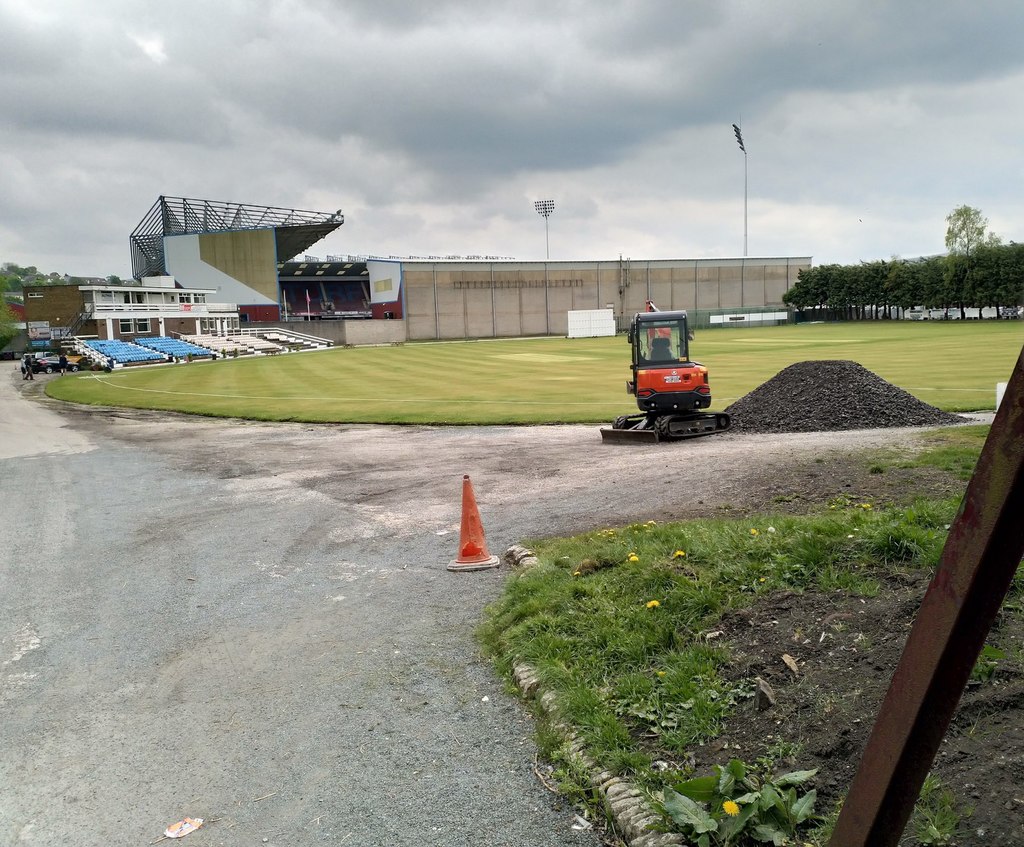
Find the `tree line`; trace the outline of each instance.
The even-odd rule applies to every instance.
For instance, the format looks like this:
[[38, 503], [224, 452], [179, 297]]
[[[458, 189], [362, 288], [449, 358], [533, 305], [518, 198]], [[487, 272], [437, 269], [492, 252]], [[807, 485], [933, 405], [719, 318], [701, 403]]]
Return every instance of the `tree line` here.
[[[56, 272], [45, 273], [38, 270], [36, 266], [20, 266], [12, 262], [3, 262], [0, 266], [0, 291], [17, 292], [34, 285], [75, 284], [83, 284], [94, 280], [88, 278], [63, 274]], [[115, 284], [122, 283], [121, 279], [115, 275], [106, 276], [105, 281]]]
[[905, 310], [916, 307], [943, 310], [950, 314], [958, 312], [961, 319], [969, 317], [968, 310], [976, 310], [979, 318], [986, 307], [1015, 306], [1024, 303], [1024, 244], [1015, 243], [1003, 244], [997, 235], [986, 231], [988, 222], [978, 210], [963, 205], [947, 215], [946, 255], [915, 259], [880, 260], [850, 265], [827, 264], [800, 271], [797, 283], [783, 296], [784, 302], [799, 310], [818, 310], [830, 319], [889, 319], [902, 317]]

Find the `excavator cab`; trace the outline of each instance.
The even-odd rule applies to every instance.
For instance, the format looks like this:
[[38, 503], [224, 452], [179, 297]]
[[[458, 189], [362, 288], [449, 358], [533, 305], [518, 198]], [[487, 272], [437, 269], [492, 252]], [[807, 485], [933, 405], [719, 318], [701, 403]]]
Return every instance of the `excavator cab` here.
[[639, 410], [667, 414], [689, 412], [710, 406], [711, 398], [707, 369], [702, 365], [689, 359], [687, 313], [683, 311], [637, 313], [632, 321], [628, 337], [633, 349], [632, 366], [633, 377], [627, 384], [628, 393], [636, 395]]
[[637, 313], [632, 322], [629, 335], [629, 339], [634, 348], [633, 364], [672, 364], [688, 360], [688, 340], [686, 312]]
[[636, 314], [631, 322], [627, 337], [632, 349], [631, 377], [626, 384], [627, 392], [635, 396], [640, 414], [619, 416], [611, 427], [601, 429], [604, 440], [647, 441], [675, 440], [726, 431], [730, 424], [729, 416], [722, 413], [701, 413], [711, 405], [711, 394], [707, 367], [689, 358], [689, 342], [691, 338], [685, 311], [649, 311]]

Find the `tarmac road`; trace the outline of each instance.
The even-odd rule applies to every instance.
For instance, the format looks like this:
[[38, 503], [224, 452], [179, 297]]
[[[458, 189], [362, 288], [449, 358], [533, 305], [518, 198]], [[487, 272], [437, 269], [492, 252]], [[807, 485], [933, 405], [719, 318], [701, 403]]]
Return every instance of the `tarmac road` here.
[[[707, 510], [732, 499], [795, 453], [836, 443], [834, 436], [718, 437], [683, 445], [603, 446], [594, 427], [456, 428], [269, 425], [130, 411], [78, 409], [39, 396], [46, 379], [23, 384], [15, 368], [0, 374], [0, 698], [0, 844], [132, 845], [153, 843], [173, 821], [189, 816], [208, 820], [189, 844], [510, 845], [595, 845], [595, 835], [572, 830], [573, 814], [533, 776], [532, 723], [477, 650], [472, 634], [485, 604], [497, 596], [507, 570], [452, 575], [444, 567], [457, 551], [462, 473], [471, 474], [491, 553], [526, 538]], [[899, 433], [844, 433], [843, 446], [894, 443]]]

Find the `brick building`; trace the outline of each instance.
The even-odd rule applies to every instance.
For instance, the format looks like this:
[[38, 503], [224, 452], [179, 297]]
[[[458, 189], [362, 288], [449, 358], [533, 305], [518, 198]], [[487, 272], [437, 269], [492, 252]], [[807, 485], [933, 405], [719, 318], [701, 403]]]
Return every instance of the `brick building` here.
[[139, 336], [164, 336], [180, 334], [219, 333], [239, 328], [239, 313], [236, 304], [211, 302], [217, 289], [183, 288], [170, 277], [146, 277], [140, 283], [60, 284], [30, 286], [25, 289], [25, 318], [29, 341], [36, 346], [54, 345], [62, 338], [70, 336], [89, 338], [130, 340]]

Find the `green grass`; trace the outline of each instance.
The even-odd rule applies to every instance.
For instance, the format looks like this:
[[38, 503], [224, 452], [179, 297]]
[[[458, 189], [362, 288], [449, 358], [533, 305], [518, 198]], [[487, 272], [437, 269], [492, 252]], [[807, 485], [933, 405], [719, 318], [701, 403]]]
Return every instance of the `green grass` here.
[[951, 428], [942, 428], [922, 437], [928, 448], [913, 458], [905, 458], [898, 463], [902, 467], [935, 467], [953, 474], [966, 481], [970, 479], [989, 431], [989, 426], [980, 425]]
[[718, 674], [728, 654], [700, 638], [729, 609], [749, 605], [764, 593], [785, 590], [844, 590], [869, 595], [879, 590], [878, 569], [935, 567], [957, 502], [948, 500], [889, 510], [875, 509], [868, 503], [847, 503], [810, 516], [766, 516], [738, 521], [710, 519], [660, 525], [652, 522], [602, 530], [571, 538], [541, 540], [533, 546], [541, 563], [509, 580], [504, 597], [490, 609], [480, 637], [505, 668], [520, 660], [535, 666], [545, 685], [561, 694], [563, 716], [587, 742], [598, 761], [609, 768], [644, 773], [647, 767], [635, 734], [656, 737], [670, 755], [682, 757], [690, 746], [715, 737], [730, 710], [752, 694], [752, 688], [725, 682]]
[[972, 807], [958, 808], [952, 792], [933, 774], [929, 774], [925, 779], [910, 822], [910, 828], [921, 845], [946, 845], [954, 843], [956, 832], [963, 818], [969, 818], [973, 812]]
[[[80, 403], [174, 410], [198, 414], [269, 420], [372, 423], [529, 424], [609, 421], [636, 408], [623, 386], [629, 374], [629, 351], [623, 335], [614, 338], [504, 340], [335, 349], [321, 352], [163, 366], [71, 375], [49, 382], [46, 392], [56, 398]], [[951, 411], [993, 408], [995, 383], [1007, 380], [1024, 343], [1024, 322], [903, 322], [850, 323], [700, 331], [690, 353], [710, 368], [715, 409], [721, 409], [795, 362], [813, 359], [852, 359], [932, 405]]]
[[[729, 681], [721, 671], [729, 659], [728, 651], [705, 637], [728, 610], [755, 604], [762, 595], [782, 591], [845, 591], [868, 596], [879, 590], [883, 574], [909, 569], [936, 567], [959, 499], [920, 500], [906, 507], [880, 508], [871, 503], [841, 497], [812, 514], [800, 516], [768, 515], [737, 520], [707, 519], [661, 524], [652, 521], [598, 530], [574, 537], [543, 539], [532, 544], [540, 563], [509, 578], [502, 597], [489, 607], [478, 634], [486, 649], [504, 673], [523, 661], [536, 669], [543, 687], [557, 693], [560, 719], [585, 743], [587, 753], [600, 767], [628, 776], [654, 792], [690, 775], [684, 765], [663, 770], [652, 767], [652, 758], [685, 763], [687, 751], [718, 736], [727, 718], [753, 695], [753, 682]], [[954, 470], [977, 459], [987, 427], [940, 430], [925, 437], [920, 462]], [[546, 724], [544, 749], [559, 760], [556, 735]], [[942, 831], [945, 821], [935, 814], [926, 822]], [[1021, 593], [1024, 576], [1019, 576], [1012, 597]], [[951, 465], [944, 456], [950, 449], [958, 455]]]

